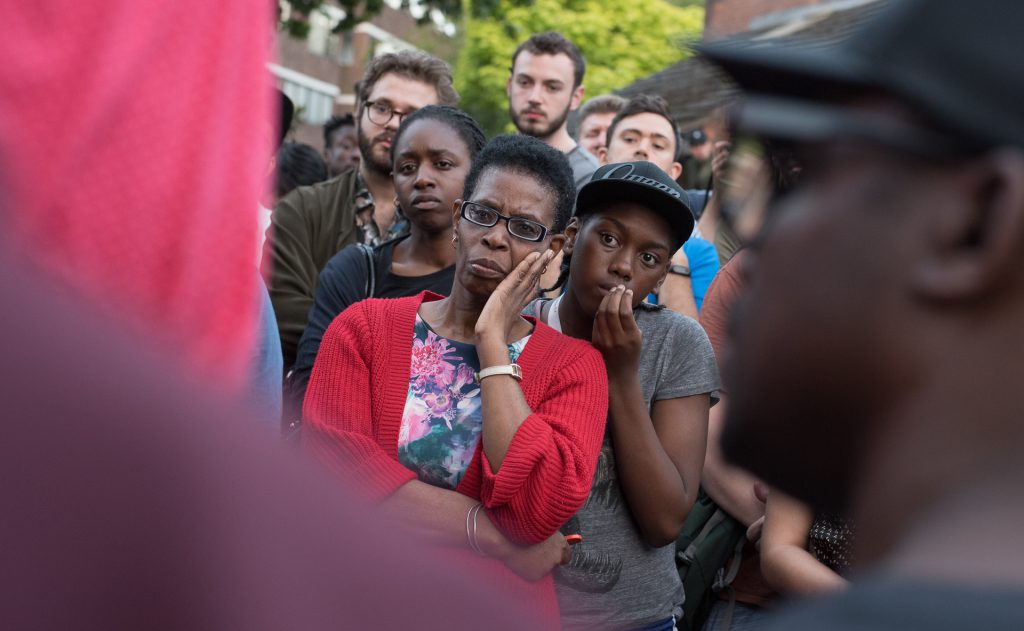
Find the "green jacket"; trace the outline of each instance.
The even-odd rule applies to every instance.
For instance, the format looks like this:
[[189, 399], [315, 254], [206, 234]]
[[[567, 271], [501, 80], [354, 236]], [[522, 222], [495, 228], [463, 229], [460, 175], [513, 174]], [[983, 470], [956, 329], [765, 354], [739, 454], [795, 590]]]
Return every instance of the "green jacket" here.
[[355, 190], [357, 185], [357, 169], [352, 169], [334, 178], [309, 186], [299, 187], [278, 201], [272, 217], [271, 230], [263, 259], [264, 273], [277, 319], [286, 371], [294, 364], [298, 342], [306, 326], [309, 312], [312, 306], [320, 272], [332, 256], [344, 247], [357, 241], [359, 233], [356, 224]]

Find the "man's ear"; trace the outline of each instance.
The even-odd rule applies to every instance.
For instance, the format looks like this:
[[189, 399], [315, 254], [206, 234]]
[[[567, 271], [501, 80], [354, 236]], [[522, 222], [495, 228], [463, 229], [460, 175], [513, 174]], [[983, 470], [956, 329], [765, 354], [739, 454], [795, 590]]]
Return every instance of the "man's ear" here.
[[[356, 136], [358, 138], [361, 131], [364, 109], [364, 102], [357, 97], [353, 114], [354, 115]], [[357, 86], [356, 93], [360, 91]]]
[[569, 111], [575, 111], [580, 105], [584, 96], [585, 88], [582, 84], [580, 86], [576, 87], [573, 91], [572, 97], [570, 103]]
[[513, 78], [511, 74], [507, 80], [506, 85], [506, 95], [511, 101], [511, 94]]
[[1013, 279], [1024, 271], [1024, 150], [1004, 149], [991, 152], [973, 161], [953, 175], [959, 188], [950, 203], [938, 204], [926, 223], [927, 253], [910, 278], [915, 291], [926, 299], [943, 302], [956, 302], [990, 296], [994, 292], [1016, 289], [1020, 283]]
[[673, 180], [677, 180], [681, 175], [683, 170], [683, 166], [678, 162], [673, 162], [668, 173]]
[[602, 166], [607, 164], [607, 158], [608, 152], [607, 148], [602, 146], [597, 149], [597, 156], [599, 162]]

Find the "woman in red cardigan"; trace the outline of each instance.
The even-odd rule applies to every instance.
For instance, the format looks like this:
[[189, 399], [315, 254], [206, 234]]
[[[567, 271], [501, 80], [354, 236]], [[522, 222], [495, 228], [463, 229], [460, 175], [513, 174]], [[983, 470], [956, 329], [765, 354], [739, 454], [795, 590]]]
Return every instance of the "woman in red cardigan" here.
[[558, 627], [558, 610], [549, 571], [569, 559], [573, 538], [557, 531], [581, 506], [588, 496], [602, 440], [607, 409], [607, 381], [602, 357], [589, 344], [562, 335], [520, 312], [536, 294], [539, 276], [565, 241], [562, 232], [571, 215], [575, 193], [571, 171], [562, 154], [530, 136], [501, 136], [491, 141], [477, 157], [466, 180], [464, 198], [455, 202], [456, 277], [449, 299], [425, 292], [412, 298], [362, 301], [345, 310], [328, 328], [315, 363], [303, 407], [309, 430], [303, 440], [355, 485], [376, 498], [430, 540], [454, 548], [451, 556], [479, 569], [504, 592], [522, 593], [524, 606], [537, 611], [548, 626]]

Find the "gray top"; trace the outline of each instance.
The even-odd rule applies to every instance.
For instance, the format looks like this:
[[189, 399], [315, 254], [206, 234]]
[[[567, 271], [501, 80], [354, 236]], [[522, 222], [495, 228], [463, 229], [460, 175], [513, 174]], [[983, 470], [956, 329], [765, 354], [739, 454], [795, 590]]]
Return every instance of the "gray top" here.
[[596, 157], [586, 150], [581, 145], [577, 144], [575, 148], [565, 154], [572, 169], [575, 183], [577, 191], [585, 184], [589, 181], [591, 177], [600, 165]]
[[[574, 547], [571, 564], [556, 569], [555, 578], [563, 625], [568, 629], [628, 629], [663, 620], [678, 612], [683, 600], [682, 586], [674, 562], [674, 544], [652, 549], [640, 537], [619, 486], [610, 437], [606, 431], [590, 495], [586, 505], [561, 528], [564, 534], [581, 533], [585, 539]], [[643, 304], [633, 312], [643, 336], [639, 373], [644, 399], [649, 411], [654, 401], [715, 392], [720, 386], [714, 354], [706, 333], [696, 321], [661, 307]]]

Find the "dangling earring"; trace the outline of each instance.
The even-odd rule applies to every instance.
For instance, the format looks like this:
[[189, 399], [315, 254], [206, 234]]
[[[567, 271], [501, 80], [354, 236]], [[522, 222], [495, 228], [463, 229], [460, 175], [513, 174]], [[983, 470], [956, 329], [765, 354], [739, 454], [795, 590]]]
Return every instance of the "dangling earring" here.
[[452, 239], [452, 246], [453, 248], [457, 248], [458, 236], [457, 234], [453, 234]]

